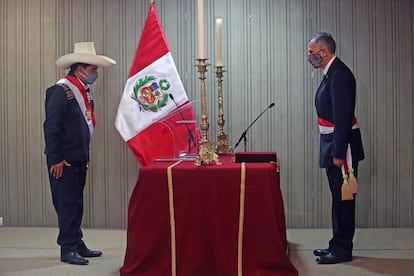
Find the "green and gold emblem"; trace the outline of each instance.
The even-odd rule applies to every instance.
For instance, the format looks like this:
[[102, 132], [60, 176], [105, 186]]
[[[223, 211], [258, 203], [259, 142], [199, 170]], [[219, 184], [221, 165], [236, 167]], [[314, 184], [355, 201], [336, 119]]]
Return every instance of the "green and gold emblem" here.
[[163, 107], [167, 104], [169, 98], [168, 91], [171, 86], [167, 79], [158, 79], [152, 75], [148, 75], [143, 78], [139, 79], [135, 84], [133, 88], [133, 92], [130, 97], [139, 103], [139, 110], [144, 112], [146, 111], [157, 112]]

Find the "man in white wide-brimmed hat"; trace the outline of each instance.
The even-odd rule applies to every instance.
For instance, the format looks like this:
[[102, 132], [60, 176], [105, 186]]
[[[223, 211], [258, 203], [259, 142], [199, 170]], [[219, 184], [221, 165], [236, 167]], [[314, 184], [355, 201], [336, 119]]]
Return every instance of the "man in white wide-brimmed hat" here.
[[107, 67], [117, 63], [111, 58], [101, 55], [97, 55], [93, 42], [77, 42], [74, 46], [74, 52], [60, 57], [55, 64], [62, 69], [70, 69], [69, 73], [46, 91], [45, 109], [46, 117], [44, 122], [45, 150], [53, 202], [58, 217], [59, 231], [57, 242], [61, 248], [61, 261], [72, 264], [83, 265], [88, 264], [88, 257], [101, 257], [102, 252], [88, 249], [82, 239], [81, 225], [83, 213], [83, 190], [85, 185], [87, 169], [89, 162], [89, 153], [90, 141], [95, 124], [94, 109], [94, 103], [90, 87], [98, 77], [97, 69], [101, 66]]

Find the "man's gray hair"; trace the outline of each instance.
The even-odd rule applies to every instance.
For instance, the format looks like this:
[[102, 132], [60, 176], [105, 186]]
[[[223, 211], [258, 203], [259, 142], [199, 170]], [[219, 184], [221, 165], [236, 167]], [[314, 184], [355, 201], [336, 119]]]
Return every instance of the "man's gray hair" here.
[[316, 34], [309, 39], [309, 42], [312, 41], [316, 43], [317, 44], [322, 44], [327, 48], [330, 53], [335, 54], [336, 48], [336, 43], [331, 34], [329, 33], [324, 32], [320, 32]]

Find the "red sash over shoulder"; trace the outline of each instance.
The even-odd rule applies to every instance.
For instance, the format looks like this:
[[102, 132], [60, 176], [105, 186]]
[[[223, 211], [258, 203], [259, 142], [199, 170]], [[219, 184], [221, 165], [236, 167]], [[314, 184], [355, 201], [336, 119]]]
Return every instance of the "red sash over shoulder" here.
[[84, 86], [79, 80], [79, 79], [73, 76], [69, 75], [64, 78], [58, 81], [57, 83], [64, 83], [70, 88], [74, 95], [78, 103], [80, 109], [88, 126], [91, 137], [95, 126], [95, 118], [93, 110], [91, 104]]

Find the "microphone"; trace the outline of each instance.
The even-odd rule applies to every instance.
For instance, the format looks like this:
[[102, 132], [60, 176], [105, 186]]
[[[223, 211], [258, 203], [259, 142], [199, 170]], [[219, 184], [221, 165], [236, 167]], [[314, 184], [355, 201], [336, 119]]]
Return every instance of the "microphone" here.
[[248, 127], [242, 134], [239, 139], [237, 143], [235, 144], [234, 149], [236, 149], [240, 142], [244, 139], [245, 150], [246, 152], [246, 136], [247, 132], [253, 125], [266, 111], [275, 106], [275, 104], [273, 101], [269, 106], [260, 113], [257, 117]]
[[[188, 133], [189, 138], [188, 139], [188, 153], [192, 152], [191, 151], [191, 143], [193, 143], [195, 150], [197, 147], [197, 145], [192, 132], [189, 127], [187, 123], [185, 123]], [[173, 101], [177, 108], [179, 107], [178, 103], [176, 102], [172, 94], [170, 93], [168, 94], [172, 101]], [[180, 114], [182, 119], [185, 121], [185, 119], [181, 111], [181, 110], [178, 109], [178, 111]]]

